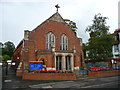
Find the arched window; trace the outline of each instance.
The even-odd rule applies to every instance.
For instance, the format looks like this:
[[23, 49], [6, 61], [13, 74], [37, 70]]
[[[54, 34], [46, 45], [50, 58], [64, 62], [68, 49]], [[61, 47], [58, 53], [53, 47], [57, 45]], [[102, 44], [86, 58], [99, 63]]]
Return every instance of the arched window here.
[[60, 39], [60, 50], [68, 50], [68, 39], [66, 35], [64, 34], [63, 34]]
[[46, 49], [47, 49], [51, 50], [53, 46], [54, 48], [55, 45], [55, 37], [53, 33], [51, 32], [49, 32], [46, 37]]

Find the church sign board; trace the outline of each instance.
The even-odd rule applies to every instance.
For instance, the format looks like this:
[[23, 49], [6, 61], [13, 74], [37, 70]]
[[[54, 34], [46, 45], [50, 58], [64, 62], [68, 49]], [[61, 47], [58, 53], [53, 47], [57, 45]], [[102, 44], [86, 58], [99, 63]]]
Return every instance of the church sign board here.
[[30, 63], [30, 67], [29, 70], [42, 70], [42, 63]]

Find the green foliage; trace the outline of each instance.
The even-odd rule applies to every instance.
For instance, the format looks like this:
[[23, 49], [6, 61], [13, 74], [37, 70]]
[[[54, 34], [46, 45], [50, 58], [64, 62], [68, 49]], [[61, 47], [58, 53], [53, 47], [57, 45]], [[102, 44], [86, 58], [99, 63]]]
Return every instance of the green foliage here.
[[0, 54], [0, 62], [2, 62], [2, 56]]
[[114, 39], [115, 38], [111, 35], [110, 35], [108, 31], [109, 31], [109, 26], [104, 25], [106, 24], [106, 21], [107, 17], [102, 17], [101, 14], [97, 14], [99, 15], [95, 15], [93, 22], [93, 23], [92, 25], [87, 27], [86, 31], [89, 32], [90, 38], [88, 43], [87, 44], [86, 46], [85, 44], [83, 49], [87, 51], [88, 51], [88, 57], [86, 57], [92, 60], [105, 59], [111, 58], [112, 56], [112, 46]]
[[2, 56], [2, 52], [3, 44], [4, 43], [0, 42], [0, 56]]
[[6, 55], [10, 55], [8, 56], [12, 57], [14, 49], [15, 49], [15, 46], [12, 42], [8, 41], [9, 42], [5, 42], [3, 45], [0, 41], [0, 51], [2, 51], [2, 56]]
[[92, 25], [87, 27], [86, 31], [89, 32], [90, 32], [90, 38], [99, 37], [105, 35], [107, 35], [109, 30], [109, 26], [104, 25], [106, 24], [106, 19], [109, 19], [106, 17], [102, 17], [100, 13], [94, 16], [93, 24]]
[[64, 21], [69, 25], [67, 26], [71, 26], [70, 27], [75, 34], [76, 34], [77, 29], [78, 29], [75, 22], [72, 21], [68, 19], [64, 19]]
[[0, 42], [0, 48], [3, 48], [3, 44], [4, 43]]
[[8, 62], [6, 61], [10, 59], [10, 56], [8, 55], [4, 55], [3, 58], [4, 58], [4, 62]]

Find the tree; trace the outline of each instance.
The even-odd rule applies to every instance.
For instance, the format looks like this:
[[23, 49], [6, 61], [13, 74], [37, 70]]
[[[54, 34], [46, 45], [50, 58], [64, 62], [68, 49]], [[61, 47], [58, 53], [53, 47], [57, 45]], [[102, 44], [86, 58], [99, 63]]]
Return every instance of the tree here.
[[2, 61], [2, 56], [0, 54], [0, 64]]
[[68, 19], [64, 19], [64, 21], [69, 25], [67, 26], [71, 26], [70, 27], [75, 34], [76, 34], [77, 29], [78, 29], [75, 22], [72, 21]]
[[4, 43], [0, 42], [0, 49], [3, 48], [3, 44]]
[[3, 45], [3, 44], [4, 43], [0, 42], [0, 54], [1, 56]]
[[10, 59], [10, 56], [8, 55], [4, 55], [3, 58], [4, 58], [4, 62], [8, 62], [6, 61]]
[[92, 25], [87, 27], [86, 30], [88, 33], [89, 31], [90, 39], [89, 38], [88, 42], [86, 46], [84, 46], [84, 50], [85, 48], [88, 52], [88, 57], [86, 57], [92, 60], [105, 59], [111, 58], [112, 56], [112, 45], [114, 41], [114, 37], [111, 35], [110, 34], [108, 31], [109, 31], [109, 26], [106, 26], [106, 19], [109, 19], [106, 17], [102, 17], [101, 14], [98, 14], [94, 16], [93, 23]]
[[3, 44], [4, 43], [0, 42], [0, 62], [2, 62], [2, 54]]
[[12, 57], [14, 49], [15, 49], [15, 46], [12, 42], [8, 41], [9, 42], [5, 42], [3, 46], [2, 53], [2, 55], [10, 55], [8, 56]]

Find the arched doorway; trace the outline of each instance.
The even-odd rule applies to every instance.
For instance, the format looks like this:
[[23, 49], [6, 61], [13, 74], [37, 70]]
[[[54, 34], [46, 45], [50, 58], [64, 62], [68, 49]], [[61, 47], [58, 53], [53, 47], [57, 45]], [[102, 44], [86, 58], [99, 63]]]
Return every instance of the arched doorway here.
[[42, 64], [42, 70], [46, 70], [46, 63], [44, 58], [41, 58], [40, 61]]
[[40, 57], [39, 55], [38, 62], [39, 60], [42, 64], [42, 70], [46, 70], [47, 64], [47, 60], [46, 56], [42, 55]]

